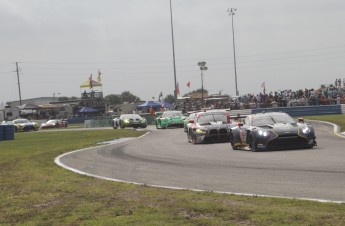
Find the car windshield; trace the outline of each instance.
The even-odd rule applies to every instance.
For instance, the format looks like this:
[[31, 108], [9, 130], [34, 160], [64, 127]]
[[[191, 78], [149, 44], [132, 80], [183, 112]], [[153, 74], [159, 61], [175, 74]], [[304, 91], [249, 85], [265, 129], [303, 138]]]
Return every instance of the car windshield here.
[[30, 122], [26, 119], [22, 119], [20, 120], [16, 120], [12, 122], [15, 124], [19, 124], [26, 123]]
[[290, 115], [286, 114], [281, 114], [277, 115], [273, 115], [271, 116], [276, 123], [296, 123], [296, 122]]
[[261, 115], [253, 116], [252, 119], [252, 126], [270, 125], [278, 123], [295, 123], [294, 119], [290, 117], [290, 116], [286, 114], [272, 115], [266, 114], [268, 115]]
[[221, 112], [217, 113], [211, 113], [201, 114], [199, 118], [197, 120], [198, 123], [202, 125], [210, 124], [210, 122], [219, 122], [226, 123], [228, 122], [227, 115], [224, 113]]
[[183, 116], [182, 112], [164, 112], [162, 116], [163, 117], [182, 117]]
[[56, 123], [58, 121], [56, 120], [51, 120], [47, 121], [47, 123]]
[[196, 113], [193, 113], [189, 115], [188, 118], [189, 119], [195, 119], [196, 117]]
[[124, 119], [141, 120], [142, 118], [142, 117], [138, 115], [128, 114], [129, 115], [124, 115], [123, 118]]

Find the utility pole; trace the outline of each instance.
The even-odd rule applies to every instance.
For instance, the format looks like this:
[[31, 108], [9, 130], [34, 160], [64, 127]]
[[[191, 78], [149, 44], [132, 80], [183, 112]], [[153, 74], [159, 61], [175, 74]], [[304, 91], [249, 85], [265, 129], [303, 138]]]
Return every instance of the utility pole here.
[[177, 89], [176, 72], [175, 55], [174, 42], [173, 25], [172, 9], [172, 5], [171, 0], [170, 1], [170, 9], [171, 23], [171, 27], [172, 43], [173, 59], [174, 78], [174, 94], [175, 102], [177, 102]]
[[20, 105], [22, 105], [21, 93], [20, 84], [19, 75], [18, 62], [16, 62], [16, 71], [17, 75], [18, 85], [19, 95]]

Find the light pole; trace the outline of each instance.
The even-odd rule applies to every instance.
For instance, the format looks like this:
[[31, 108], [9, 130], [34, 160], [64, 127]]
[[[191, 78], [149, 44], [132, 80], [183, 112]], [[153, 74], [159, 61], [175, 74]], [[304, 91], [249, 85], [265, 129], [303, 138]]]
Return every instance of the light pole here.
[[235, 46], [234, 29], [233, 15], [235, 15], [235, 11], [238, 10], [234, 8], [229, 8], [228, 10], [230, 16], [231, 14], [232, 22], [232, 29], [233, 43], [233, 47], [234, 63], [235, 79], [236, 96], [239, 96], [239, 93], [237, 83], [237, 78], [236, 63], [236, 59]]
[[206, 62], [204, 61], [200, 61], [202, 62], [198, 62], [198, 66], [200, 67], [201, 75], [201, 82], [202, 94], [202, 98], [201, 107], [203, 107], [204, 101], [204, 94], [203, 79], [203, 71], [209, 70], [208, 69], [208, 67], [206, 67]]
[[59, 95], [62, 93], [55, 93], [54, 91], [53, 96], [53, 101], [57, 100], [56, 99], [56, 94]]
[[172, 5], [171, 0], [170, 1], [170, 11], [171, 23], [171, 27], [172, 43], [173, 60], [174, 77], [174, 97], [176, 103], [177, 101], [177, 88], [176, 71], [175, 54], [174, 41], [173, 24], [172, 9]]

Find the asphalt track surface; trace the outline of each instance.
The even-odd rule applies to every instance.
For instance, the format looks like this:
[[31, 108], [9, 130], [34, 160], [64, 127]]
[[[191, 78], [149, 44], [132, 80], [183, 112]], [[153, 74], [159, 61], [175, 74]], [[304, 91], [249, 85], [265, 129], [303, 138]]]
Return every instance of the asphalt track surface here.
[[59, 165], [79, 173], [110, 180], [127, 182], [161, 187], [230, 193], [235, 194], [304, 199], [311, 200], [339, 202], [345, 202], [345, 138], [335, 134], [332, 125], [312, 121], [316, 131], [318, 146], [311, 149], [288, 150], [253, 152], [246, 150], [232, 150], [229, 143], [224, 143], [193, 145], [188, 142], [183, 129], [165, 129], [157, 130], [153, 127], [149, 127], [150, 133], [138, 139], [129, 139], [123, 142], [79, 150], [59, 156], [55, 161]]

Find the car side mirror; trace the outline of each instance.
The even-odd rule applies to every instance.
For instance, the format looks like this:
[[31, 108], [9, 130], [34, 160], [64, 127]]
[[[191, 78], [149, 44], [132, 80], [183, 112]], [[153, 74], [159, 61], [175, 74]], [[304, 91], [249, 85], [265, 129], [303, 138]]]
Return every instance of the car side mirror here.
[[300, 123], [304, 123], [304, 119], [302, 118], [298, 118], [298, 122]]
[[242, 122], [241, 122], [240, 122], [237, 124], [239, 127], [244, 125], [243, 124]]

